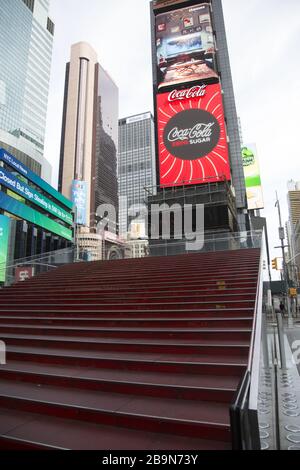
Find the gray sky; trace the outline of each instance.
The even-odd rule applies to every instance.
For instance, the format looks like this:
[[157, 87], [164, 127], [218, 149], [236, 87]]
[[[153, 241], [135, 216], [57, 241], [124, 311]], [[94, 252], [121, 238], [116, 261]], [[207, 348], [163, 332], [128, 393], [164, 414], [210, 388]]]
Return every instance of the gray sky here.
[[[275, 189], [278, 189], [285, 221], [287, 219], [286, 186], [289, 179], [300, 180], [300, 153], [297, 144], [300, 123], [298, 115], [300, 100], [299, 78], [300, 74], [299, 44], [300, 34], [300, 0], [223, 0], [223, 4], [238, 115], [241, 117], [244, 143], [256, 142], [259, 154], [264, 191], [265, 211], [268, 221], [271, 255], [280, 256], [279, 251], [272, 248], [279, 243], [277, 239], [277, 212], [275, 208]], [[98, 53], [99, 61], [120, 87], [120, 117], [152, 110], [152, 80], [150, 38], [149, 0], [68, 0], [51, 0], [51, 16], [55, 24], [55, 33], [49, 103], [45, 155], [54, 167], [53, 184], [57, 185], [57, 173], [59, 156], [65, 65], [69, 58], [71, 44], [80, 41], [88, 41]]]

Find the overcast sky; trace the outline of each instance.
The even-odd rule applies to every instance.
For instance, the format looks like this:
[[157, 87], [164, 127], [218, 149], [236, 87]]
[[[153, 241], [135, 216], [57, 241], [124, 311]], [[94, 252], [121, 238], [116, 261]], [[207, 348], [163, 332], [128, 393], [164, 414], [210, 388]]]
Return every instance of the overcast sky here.
[[[287, 181], [291, 179], [300, 180], [300, 154], [298, 144], [300, 124], [298, 109], [300, 102], [300, 58], [299, 51], [300, 29], [300, 0], [223, 0], [223, 4], [238, 114], [241, 118], [244, 144], [256, 142], [259, 154], [266, 209], [263, 214], [267, 215], [271, 253], [274, 257], [281, 254], [272, 248], [279, 244], [277, 237], [277, 212], [275, 208], [275, 190], [278, 189], [285, 221], [287, 217]], [[46, 157], [53, 166], [53, 185], [57, 184], [65, 66], [69, 58], [71, 44], [80, 41], [88, 41], [97, 52], [99, 61], [120, 87], [120, 117], [153, 110], [150, 37], [149, 0], [51, 0], [51, 16], [55, 24], [55, 31], [46, 141]]]

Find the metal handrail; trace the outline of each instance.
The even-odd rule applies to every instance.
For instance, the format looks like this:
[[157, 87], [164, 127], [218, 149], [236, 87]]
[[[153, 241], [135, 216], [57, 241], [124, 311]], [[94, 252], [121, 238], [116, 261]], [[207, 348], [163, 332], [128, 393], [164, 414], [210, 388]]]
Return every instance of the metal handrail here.
[[[16, 267], [19, 266], [27, 264], [34, 264], [35, 261], [38, 261], [49, 258], [52, 256], [57, 256], [65, 254], [74, 251], [74, 247], [70, 247], [72, 248], [67, 248], [65, 249], [48, 252], [41, 255], [34, 255], [30, 257], [20, 258], [14, 261], [14, 264], [5, 267], [5, 269], [11, 269]], [[0, 267], [1, 269], [1, 265], [0, 263]], [[6, 263], [1, 263], [4, 264]]]
[[[212, 238], [204, 238], [204, 242], [208, 244], [211, 243], [220, 243], [230, 241], [239, 241], [245, 238], [245, 241], [249, 240], [249, 237], [261, 239], [262, 231], [249, 231], [233, 233], [224, 233], [217, 234]], [[57, 256], [73, 252], [77, 249], [75, 247], [65, 248], [65, 249], [48, 252], [41, 255], [34, 255], [30, 257], [21, 258], [14, 261], [13, 265], [6, 266], [5, 263], [1, 263], [5, 266], [5, 269], [11, 269], [21, 265], [29, 264], [49, 258], [53, 256]], [[182, 245], [186, 243], [186, 241], [192, 241], [187, 238], [178, 239], [174, 238], [173, 239], [159, 240], [152, 240], [159, 242], [152, 245], [155, 249], [160, 247], [164, 247], [171, 241], [170, 247], [178, 246]], [[199, 235], [203, 235], [203, 233], [194, 233], [185, 235], [189, 236], [191, 235], [195, 236]], [[145, 241], [150, 241], [149, 239], [145, 239]], [[0, 265], [1, 270], [1, 264]]]
[[[262, 232], [262, 241], [259, 273], [255, 304], [252, 334], [249, 353], [248, 365], [230, 408], [231, 417], [232, 435], [233, 448], [236, 450], [261, 450], [258, 417], [258, 403], [259, 389], [260, 367], [260, 361], [262, 350], [261, 346], [263, 318], [262, 308], [263, 294], [263, 264], [264, 242], [264, 232]], [[246, 426], [249, 433], [245, 429]]]

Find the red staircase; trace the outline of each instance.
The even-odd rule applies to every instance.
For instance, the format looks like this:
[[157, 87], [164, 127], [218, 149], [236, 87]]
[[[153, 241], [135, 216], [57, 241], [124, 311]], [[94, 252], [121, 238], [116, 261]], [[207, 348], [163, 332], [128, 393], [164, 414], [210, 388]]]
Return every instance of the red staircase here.
[[111, 449], [174, 450], [231, 449], [229, 408], [248, 362], [260, 259], [260, 249], [232, 251], [106, 262], [80, 263], [66, 266], [6, 289], [0, 290], [0, 339], [7, 344], [7, 364], [0, 367], [0, 449]]

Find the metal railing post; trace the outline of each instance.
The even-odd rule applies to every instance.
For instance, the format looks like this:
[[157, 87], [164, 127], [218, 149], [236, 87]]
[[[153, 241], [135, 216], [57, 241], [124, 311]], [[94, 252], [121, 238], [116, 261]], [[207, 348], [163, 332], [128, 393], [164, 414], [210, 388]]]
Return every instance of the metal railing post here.
[[283, 325], [282, 316], [280, 312], [277, 312], [277, 319], [278, 337], [280, 353], [281, 367], [284, 370], [288, 369], [287, 368], [284, 339]]

